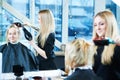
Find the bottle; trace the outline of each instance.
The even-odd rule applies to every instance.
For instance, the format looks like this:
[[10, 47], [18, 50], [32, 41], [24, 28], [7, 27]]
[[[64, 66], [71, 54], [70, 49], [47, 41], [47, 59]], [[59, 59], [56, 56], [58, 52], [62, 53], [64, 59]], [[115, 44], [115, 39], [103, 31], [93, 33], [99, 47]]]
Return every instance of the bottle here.
[[16, 80], [22, 80], [22, 77], [21, 77], [23, 74], [23, 69], [24, 67], [20, 65], [13, 65], [13, 72], [16, 77]]

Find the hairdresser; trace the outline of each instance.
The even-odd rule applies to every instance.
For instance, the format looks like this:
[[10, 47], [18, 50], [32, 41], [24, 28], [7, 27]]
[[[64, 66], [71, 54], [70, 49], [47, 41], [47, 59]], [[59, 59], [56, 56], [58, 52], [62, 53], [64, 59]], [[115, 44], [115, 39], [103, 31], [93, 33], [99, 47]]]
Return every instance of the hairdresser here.
[[37, 45], [33, 40], [29, 41], [31, 45], [35, 50], [37, 53], [37, 57], [39, 65], [39, 70], [53, 70], [57, 69], [56, 65], [54, 61], [55, 55], [53, 50], [55, 45], [55, 23], [53, 14], [51, 10], [47, 9], [43, 10], [40, 10], [38, 14], [38, 20], [40, 25], [40, 29], [38, 29], [30, 25], [26, 24], [27, 25], [38, 31], [37, 40], [36, 38]]
[[116, 38], [119, 34], [116, 18], [115, 20], [115, 17], [111, 11], [107, 10], [105, 11], [103, 11], [96, 14], [94, 18], [93, 27], [93, 37], [94, 41], [95, 39], [99, 40], [106, 39], [104, 38], [109, 37], [110, 39], [115, 41], [114, 44], [104, 45], [94, 45], [95, 51], [94, 61], [95, 60], [93, 67], [94, 72], [104, 80], [120, 80], [120, 46], [118, 46], [120, 41], [120, 38]]

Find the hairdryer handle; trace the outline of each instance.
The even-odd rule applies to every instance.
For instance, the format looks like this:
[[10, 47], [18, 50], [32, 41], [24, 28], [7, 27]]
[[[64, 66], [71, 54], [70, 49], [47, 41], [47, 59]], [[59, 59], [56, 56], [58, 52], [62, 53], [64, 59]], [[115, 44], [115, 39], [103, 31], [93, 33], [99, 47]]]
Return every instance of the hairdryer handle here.
[[30, 32], [25, 28], [23, 26], [24, 35], [27, 40], [30, 41], [32, 40], [32, 36]]

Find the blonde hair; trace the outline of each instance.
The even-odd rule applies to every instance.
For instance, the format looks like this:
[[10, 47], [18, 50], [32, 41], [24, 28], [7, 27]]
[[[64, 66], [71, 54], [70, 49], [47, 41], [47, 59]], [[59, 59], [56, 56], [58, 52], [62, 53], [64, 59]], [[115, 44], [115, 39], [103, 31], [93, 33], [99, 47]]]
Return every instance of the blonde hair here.
[[19, 36], [20, 36], [20, 31], [18, 27], [14, 24], [13, 24], [9, 27], [8, 28], [6, 32], [6, 42], [8, 43], [9, 42], [8, 37], [9, 30], [12, 28], [15, 28]]
[[[106, 30], [105, 37], [108, 37], [114, 40], [117, 35], [118, 37], [119, 32], [118, 29], [117, 22], [114, 15], [111, 11], [107, 10], [100, 12], [96, 14], [94, 18], [96, 18], [98, 16], [105, 20], [107, 24], [107, 29]], [[111, 63], [111, 59], [114, 53], [114, 51], [115, 45], [113, 44], [111, 44], [107, 46], [106, 45], [102, 53], [101, 63], [102, 62], [104, 64], [110, 64]], [[92, 38], [94, 39], [98, 37], [97, 33], [95, 31], [93, 27], [93, 37]]]
[[41, 10], [40, 9], [39, 14], [41, 18], [40, 17], [41, 21], [40, 25], [41, 23], [41, 25], [39, 33], [37, 39], [40, 35], [41, 38], [40, 39], [41, 46], [44, 47], [45, 42], [49, 34], [55, 31], [55, 24], [54, 17], [51, 11], [46, 9], [47, 10]]
[[[73, 41], [66, 44], [65, 55], [65, 63], [66, 71], [68, 74], [69, 70], [70, 69], [77, 67], [84, 66], [89, 64], [89, 62], [92, 62], [93, 58], [93, 52], [91, 46], [88, 42], [83, 39], [77, 39], [73, 40]], [[91, 64], [92, 66], [92, 63]]]

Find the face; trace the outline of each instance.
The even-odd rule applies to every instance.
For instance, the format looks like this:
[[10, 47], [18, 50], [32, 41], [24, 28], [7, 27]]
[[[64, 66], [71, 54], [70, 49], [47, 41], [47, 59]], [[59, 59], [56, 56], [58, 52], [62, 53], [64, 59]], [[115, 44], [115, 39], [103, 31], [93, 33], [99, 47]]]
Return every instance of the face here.
[[10, 28], [7, 35], [8, 39], [9, 42], [13, 43], [17, 42], [17, 41], [19, 37], [19, 36], [18, 32], [16, 28]]
[[105, 35], [106, 29], [106, 25], [107, 27], [106, 21], [99, 16], [96, 16], [94, 20], [94, 28], [96, 33], [99, 37], [100, 38], [104, 37]]

